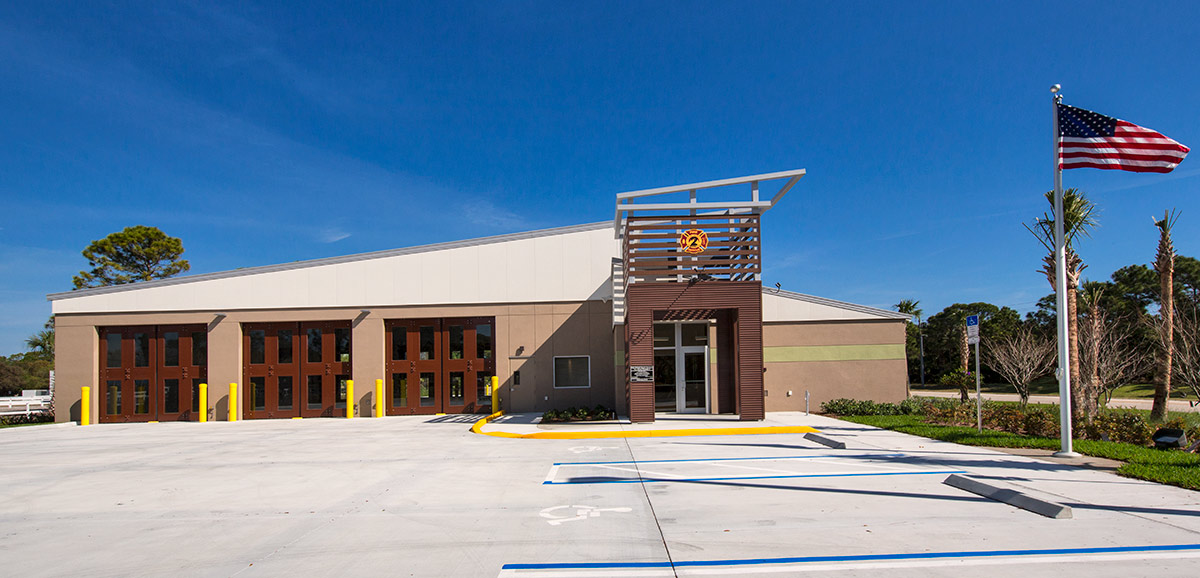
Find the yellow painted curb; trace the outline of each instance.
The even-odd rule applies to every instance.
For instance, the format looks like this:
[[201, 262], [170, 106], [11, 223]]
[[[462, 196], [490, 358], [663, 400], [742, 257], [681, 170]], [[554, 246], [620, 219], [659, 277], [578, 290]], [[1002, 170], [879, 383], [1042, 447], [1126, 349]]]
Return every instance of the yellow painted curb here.
[[541, 432], [529, 434], [517, 434], [505, 432], [483, 432], [481, 427], [504, 414], [502, 410], [479, 420], [472, 426], [471, 431], [476, 434], [504, 438], [535, 439], [590, 439], [700, 436], [751, 435], [801, 433], [815, 433], [820, 431], [808, 426], [774, 426], [727, 428], [707, 428], [629, 431], [579, 432]]

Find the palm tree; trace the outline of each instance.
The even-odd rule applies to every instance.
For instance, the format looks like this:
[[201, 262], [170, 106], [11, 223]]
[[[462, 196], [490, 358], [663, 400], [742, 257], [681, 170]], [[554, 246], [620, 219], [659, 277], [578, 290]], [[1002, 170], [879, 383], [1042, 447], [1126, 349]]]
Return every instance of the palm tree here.
[[44, 329], [36, 333], [25, 340], [26, 347], [32, 352], [46, 358], [50, 359], [54, 359], [55, 341], [54, 319], [52, 315], [44, 325]]
[[[1087, 267], [1073, 248], [1073, 241], [1080, 236], [1087, 237], [1098, 224], [1095, 218], [1096, 208], [1083, 192], [1071, 187], [1063, 192], [1063, 222], [1066, 259], [1066, 291], [1069, 363], [1069, 368], [1072, 385], [1071, 393], [1073, 405], [1077, 408], [1086, 403], [1081, 397], [1082, 389], [1074, 386], [1079, 380], [1079, 361], [1077, 295], [1081, 273]], [[1054, 233], [1056, 216], [1052, 214], [1053, 208], [1050, 213], [1045, 213], [1026, 227], [1049, 252], [1043, 259], [1042, 271], [1046, 276], [1052, 288], [1056, 291], [1055, 237]], [[1054, 192], [1046, 192], [1045, 198], [1054, 206]]]
[[923, 346], [923, 333], [921, 329], [921, 318], [923, 311], [919, 306], [919, 301], [905, 299], [894, 305], [898, 312], [910, 315], [916, 317], [917, 321], [913, 325], [911, 319], [906, 329], [906, 350], [911, 340], [914, 328], [917, 333], [917, 338], [919, 348], [918, 352], [909, 351], [907, 356], [910, 360], [914, 357], [913, 353], [917, 353], [920, 360], [920, 377], [921, 385], [925, 386], [924, 371]]
[[1163, 421], [1167, 416], [1167, 408], [1171, 387], [1174, 348], [1173, 344], [1174, 314], [1173, 283], [1175, 254], [1171, 237], [1171, 231], [1179, 215], [1174, 211], [1164, 211], [1164, 218], [1153, 222], [1159, 230], [1160, 236], [1156, 258], [1153, 265], [1159, 275], [1160, 287], [1160, 313], [1163, 328], [1162, 343], [1163, 350], [1162, 363], [1162, 381], [1156, 385], [1152, 408], [1150, 417], [1152, 421]]

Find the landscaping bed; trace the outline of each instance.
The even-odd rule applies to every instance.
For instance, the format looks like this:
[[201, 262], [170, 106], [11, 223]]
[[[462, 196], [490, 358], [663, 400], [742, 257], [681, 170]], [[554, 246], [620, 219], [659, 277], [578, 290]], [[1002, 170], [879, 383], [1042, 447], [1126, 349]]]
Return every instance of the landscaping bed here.
[[542, 417], [542, 423], [556, 423], [576, 421], [599, 421], [615, 419], [615, 412], [612, 410], [601, 405], [597, 405], [593, 409], [572, 407], [564, 410], [550, 410], [544, 413]]

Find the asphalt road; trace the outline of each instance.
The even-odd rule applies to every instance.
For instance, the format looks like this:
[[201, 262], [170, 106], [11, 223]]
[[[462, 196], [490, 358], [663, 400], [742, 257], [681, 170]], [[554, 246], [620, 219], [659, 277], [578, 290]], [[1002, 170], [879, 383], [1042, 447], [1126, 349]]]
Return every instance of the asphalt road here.
[[[1153, 401], [1149, 399], [1118, 399], [1114, 398], [1108, 402], [1108, 406], [1118, 408], [1130, 408], [1148, 410], [1152, 408]], [[1168, 400], [1168, 412], [1195, 412], [1200, 411], [1200, 405], [1193, 401], [1181, 400]], [[918, 396], [956, 398], [961, 394], [955, 391], [943, 391], [911, 390], [911, 395]], [[999, 401], [1011, 401], [1015, 402], [1021, 400], [1017, 394], [982, 393], [983, 399]], [[1058, 396], [1031, 395], [1029, 399], [1032, 403], [1058, 404], [1060, 400]], [[970, 399], [974, 399], [974, 394], [972, 390]]]

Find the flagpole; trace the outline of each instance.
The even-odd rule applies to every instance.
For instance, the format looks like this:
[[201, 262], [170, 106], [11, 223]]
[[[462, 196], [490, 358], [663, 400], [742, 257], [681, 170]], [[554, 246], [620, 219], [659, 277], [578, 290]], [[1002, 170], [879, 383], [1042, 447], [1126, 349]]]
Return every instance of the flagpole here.
[[1062, 86], [1055, 84], [1051, 89], [1054, 145], [1053, 149], [1054, 161], [1054, 223], [1056, 275], [1058, 356], [1059, 362], [1058, 374], [1060, 401], [1060, 415], [1061, 449], [1053, 455], [1061, 457], [1078, 457], [1072, 446], [1071, 409], [1070, 389], [1071, 385], [1068, 322], [1066, 263], [1063, 198], [1060, 160], [1059, 158], [1060, 134], [1058, 122], [1058, 105], [1062, 98], [1059, 92]]

